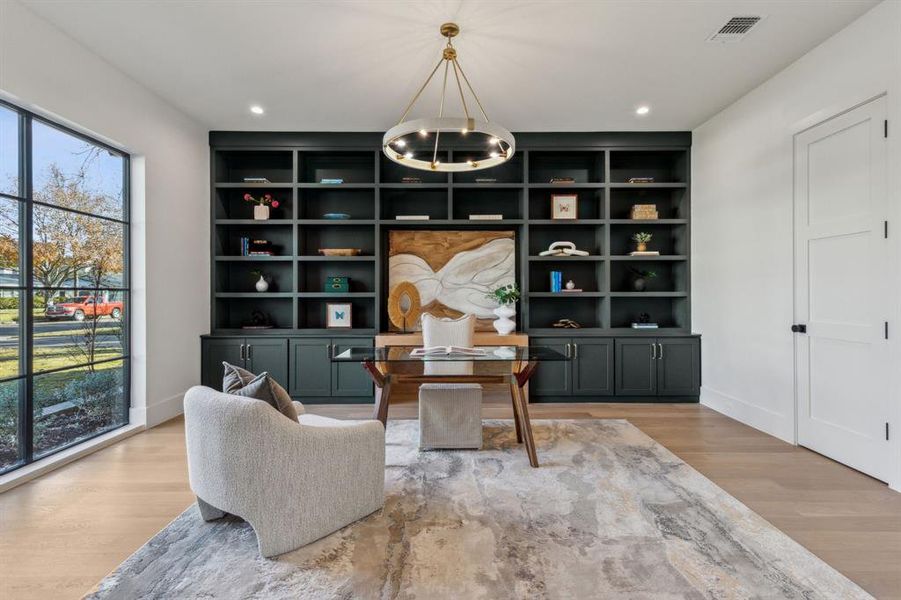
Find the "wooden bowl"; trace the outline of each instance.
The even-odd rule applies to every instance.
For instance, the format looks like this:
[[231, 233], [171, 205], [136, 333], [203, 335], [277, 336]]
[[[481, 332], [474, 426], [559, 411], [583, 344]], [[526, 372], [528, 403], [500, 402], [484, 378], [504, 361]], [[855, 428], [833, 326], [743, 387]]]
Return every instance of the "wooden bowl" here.
[[326, 256], [356, 256], [361, 254], [363, 250], [356, 248], [333, 248], [329, 249], [318, 249], [319, 254]]

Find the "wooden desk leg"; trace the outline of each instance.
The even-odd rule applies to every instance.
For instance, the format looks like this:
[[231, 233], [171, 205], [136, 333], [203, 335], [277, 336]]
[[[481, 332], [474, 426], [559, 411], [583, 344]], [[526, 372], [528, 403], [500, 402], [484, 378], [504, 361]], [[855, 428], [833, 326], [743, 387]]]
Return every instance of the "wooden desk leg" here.
[[513, 397], [513, 401], [518, 406], [522, 432], [529, 461], [531, 466], [536, 468], [539, 466], [527, 405], [524, 400], [521, 386], [518, 381], [515, 385], [511, 385], [511, 393]]
[[389, 375], [384, 375], [372, 361], [362, 362], [363, 368], [370, 376], [376, 386], [375, 393], [375, 404], [373, 418], [378, 420], [386, 427], [388, 411], [391, 382]]
[[510, 384], [511, 398], [511, 402], [513, 410], [513, 419], [515, 427], [516, 439], [517, 443], [522, 443], [523, 441], [520, 417], [520, 412], [517, 403], [515, 399], [516, 395], [516, 383], [512, 380]]

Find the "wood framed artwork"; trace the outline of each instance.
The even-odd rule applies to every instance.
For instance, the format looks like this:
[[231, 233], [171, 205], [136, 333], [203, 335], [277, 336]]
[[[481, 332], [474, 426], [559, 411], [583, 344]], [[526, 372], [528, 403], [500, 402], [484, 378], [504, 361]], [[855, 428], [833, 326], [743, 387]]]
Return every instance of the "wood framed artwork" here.
[[514, 231], [394, 230], [388, 233], [388, 303], [389, 331], [420, 331], [419, 317], [423, 312], [438, 317], [456, 318], [466, 314], [474, 314], [477, 318], [476, 329], [480, 331], [493, 331], [492, 322], [496, 318], [492, 311], [497, 305], [486, 296], [494, 289], [515, 282], [515, 265], [516, 245]]
[[326, 307], [327, 311], [326, 328], [352, 328], [352, 303], [327, 303]]
[[551, 197], [551, 218], [555, 220], [573, 220], [577, 219], [577, 214], [578, 194], [553, 194]]

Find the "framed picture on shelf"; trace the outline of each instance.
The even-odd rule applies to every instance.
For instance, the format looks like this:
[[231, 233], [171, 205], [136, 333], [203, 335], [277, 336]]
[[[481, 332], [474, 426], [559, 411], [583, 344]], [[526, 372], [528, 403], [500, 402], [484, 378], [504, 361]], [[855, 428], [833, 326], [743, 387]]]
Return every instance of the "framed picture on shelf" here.
[[577, 210], [578, 194], [553, 194], [551, 197], [551, 218], [555, 220], [573, 220], [577, 219]]
[[326, 328], [352, 328], [352, 303], [326, 303], [327, 315]]

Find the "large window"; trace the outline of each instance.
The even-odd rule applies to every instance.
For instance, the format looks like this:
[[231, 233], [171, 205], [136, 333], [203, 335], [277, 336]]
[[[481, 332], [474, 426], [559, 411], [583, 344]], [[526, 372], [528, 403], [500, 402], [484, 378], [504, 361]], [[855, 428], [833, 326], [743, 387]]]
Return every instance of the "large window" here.
[[129, 389], [128, 164], [128, 155], [6, 103], [0, 101], [0, 473], [9, 471], [128, 423]]

